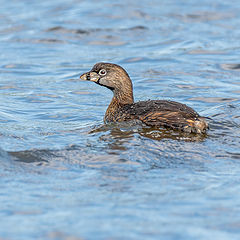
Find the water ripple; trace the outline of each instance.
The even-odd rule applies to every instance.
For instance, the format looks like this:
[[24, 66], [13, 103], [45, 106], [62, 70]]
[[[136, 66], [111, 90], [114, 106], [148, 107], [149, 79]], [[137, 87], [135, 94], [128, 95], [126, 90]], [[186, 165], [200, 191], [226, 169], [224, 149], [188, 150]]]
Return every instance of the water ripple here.
[[[0, 144], [0, 204], [1, 238], [6, 239], [158, 239], [239, 239], [239, 195], [240, 153], [239, 60], [239, 4], [235, 1], [220, 0], [202, 1], [152, 1], [62, 1], [8, 1], [2, 0], [1, 5], [0, 21], [1, 71], [0, 90]], [[152, 129], [135, 123], [121, 124], [103, 124], [103, 115], [113, 95], [110, 91], [90, 82], [79, 81], [80, 74], [88, 70], [98, 61], [113, 62], [122, 65], [132, 78], [135, 100], [164, 99], [177, 101], [187, 104], [207, 118], [210, 128], [206, 135], [191, 135], [165, 129]]]

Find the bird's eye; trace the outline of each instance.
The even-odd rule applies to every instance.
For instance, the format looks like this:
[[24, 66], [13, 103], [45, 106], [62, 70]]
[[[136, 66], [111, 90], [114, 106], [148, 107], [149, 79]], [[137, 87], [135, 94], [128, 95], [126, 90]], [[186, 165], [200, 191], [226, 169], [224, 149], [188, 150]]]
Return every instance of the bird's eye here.
[[107, 73], [105, 69], [101, 69], [99, 72], [100, 75], [103, 76], [107, 74], [105, 73]]

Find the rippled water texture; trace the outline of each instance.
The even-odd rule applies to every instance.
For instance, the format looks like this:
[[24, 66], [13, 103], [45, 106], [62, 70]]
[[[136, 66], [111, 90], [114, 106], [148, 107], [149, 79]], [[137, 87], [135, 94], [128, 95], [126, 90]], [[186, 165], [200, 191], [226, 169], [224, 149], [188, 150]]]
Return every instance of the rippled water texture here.
[[[240, 41], [240, 1], [219, 0], [207, 1], [148, 0], [136, 1], [83, 1], [77, 0], [27, 1], [2, 1], [0, 15], [0, 141], [0, 239], [75, 239], [148, 239], [181, 240], [196, 239], [240, 239], [240, 100]], [[210, 130], [206, 136], [186, 135], [166, 130], [149, 129], [130, 124], [104, 125], [102, 119], [112, 96], [110, 91], [90, 82], [79, 81], [78, 76], [100, 60], [120, 64], [127, 70], [133, 81], [135, 100], [160, 99], [170, 99], [187, 104], [209, 119]]]

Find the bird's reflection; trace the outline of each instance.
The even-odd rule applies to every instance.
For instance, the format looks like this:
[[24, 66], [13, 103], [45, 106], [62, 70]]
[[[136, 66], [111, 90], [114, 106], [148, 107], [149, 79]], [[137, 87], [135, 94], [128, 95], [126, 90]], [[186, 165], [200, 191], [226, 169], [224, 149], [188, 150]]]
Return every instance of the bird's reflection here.
[[207, 138], [207, 134], [201, 134], [187, 133], [164, 128], [154, 128], [141, 125], [143, 124], [136, 123], [136, 121], [130, 122], [114, 123], [106, 124], [102, 125], [91, 130], [89, 133], [91, 135], [99, 134], [99, 140], [107, 142], [110, 149], [117, 150], [127, 150], [128, 142], [135, 137], [139, 137], [153, 140], [160, 141], [166, 139], [191, 142], [202, 141]]

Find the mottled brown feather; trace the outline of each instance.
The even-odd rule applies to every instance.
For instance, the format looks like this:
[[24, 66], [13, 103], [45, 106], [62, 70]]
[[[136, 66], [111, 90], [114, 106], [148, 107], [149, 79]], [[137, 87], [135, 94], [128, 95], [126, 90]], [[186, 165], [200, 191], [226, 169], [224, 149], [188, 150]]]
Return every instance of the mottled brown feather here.
[[[207, 125], [204, 119], [199, 116], [200, 115], [187, 105], [172, 101], [158, 100], [150, 100], [148, 101], [143, 101], [132, 104], [122, 106], [116, 111], [111, 113], [111, 119], [105, 119], [108, 121], [126, 121], [136, 119], [141, 120], [145, 124], [149, 126], [156, 127], [166, 127], [185, 131], [190, 132], [197, 132], [195, 133], [205, 132]], [[198, 125], [202, 122], [201, 126]]]

